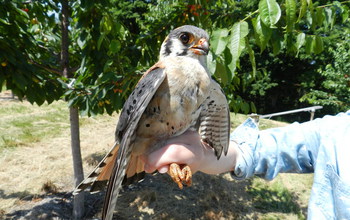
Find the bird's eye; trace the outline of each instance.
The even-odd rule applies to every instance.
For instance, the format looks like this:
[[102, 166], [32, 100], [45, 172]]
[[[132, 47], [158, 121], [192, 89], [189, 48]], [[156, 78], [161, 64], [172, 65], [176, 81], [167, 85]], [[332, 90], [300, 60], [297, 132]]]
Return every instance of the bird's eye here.
[[182, 43], [185, 44], [189, 43], [190, 39], [190, 37], [188, 33], [184, 33], [179, 36], [181, 37], [179, 37]]

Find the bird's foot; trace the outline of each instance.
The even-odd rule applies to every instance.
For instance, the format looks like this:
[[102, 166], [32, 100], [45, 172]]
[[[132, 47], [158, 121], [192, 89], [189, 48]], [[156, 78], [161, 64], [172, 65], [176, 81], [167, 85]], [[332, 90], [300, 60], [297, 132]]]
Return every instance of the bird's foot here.
[[179, 188], [181, 189], [183, 188], [183, 184], [186, 184], [187, 186], [191, 186], [192, 182], [192, 173], [190, 167], [186, 165], [182, 167], [179, 165], [175, 163], [171, 163], [173, 164], [170, 164], [168, 173], [171, 177], [173, 180], [173, 181], [177, 183]]

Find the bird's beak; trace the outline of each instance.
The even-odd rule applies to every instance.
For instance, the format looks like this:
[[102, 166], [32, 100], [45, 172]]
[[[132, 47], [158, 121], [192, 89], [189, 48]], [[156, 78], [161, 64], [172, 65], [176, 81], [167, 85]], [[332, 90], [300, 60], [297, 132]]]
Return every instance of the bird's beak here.
[[190, 48], [195, 54], [200, 55], [208, 55], [209, 49], [209, 44], [207, 40], [203, 38], [201, 38], [197, 43]]

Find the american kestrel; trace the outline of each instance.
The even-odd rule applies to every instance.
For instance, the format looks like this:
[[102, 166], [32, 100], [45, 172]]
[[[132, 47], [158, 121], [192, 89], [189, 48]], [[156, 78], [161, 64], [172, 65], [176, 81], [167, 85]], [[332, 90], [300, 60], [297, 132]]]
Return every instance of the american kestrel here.
[[[128, 184], [142, 179], [144, 175], [144, 164], [141, 157], [162, 147], [170, 137], [181, 135], [189, 129], [198, 130], [203, 141], [213, 148], [218, 159], [222, 153], [228, 153], [230, 123], [228, 103], [219, 85], [212, 79], [206, 65], [206, 56], [209, 51], [209, 36], [205, 31], [195, 26], [185, 25], [171, 31], [161, 46], [159, 61], [144, 74], [125, 103], [116, 128], [116, 141], [113, 147], [94, 170], [77, 188], [74, 193], [78, 193], [88, 187], [93, 191], [98, 190], [108, 183], [102, 215], [102, 219], [112, 220], [118, 194], [122, 184]], [[182, 184], [191, 185], [191, 169], [185, 164], [174, 164], [169, 166], [169, 173], [173, 180], [182, 188]]]

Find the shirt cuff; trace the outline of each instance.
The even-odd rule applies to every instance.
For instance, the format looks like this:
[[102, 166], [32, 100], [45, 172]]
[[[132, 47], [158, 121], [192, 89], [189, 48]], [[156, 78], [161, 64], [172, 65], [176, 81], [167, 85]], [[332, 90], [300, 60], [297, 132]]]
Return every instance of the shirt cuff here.
[[230, 172], [233, 178], [239, 180], [245, 179], [253, 176], [255, 167], [255, 162], [254, 155], [256, 144], [259, 134], [259, 130], [257, 125], [252, 118], [248, 118], [245, 122], [238, 127], [231, 133], [230, 140], [237, 143], [238, 149], [238, 153], [239, 153], [234, 171]]

